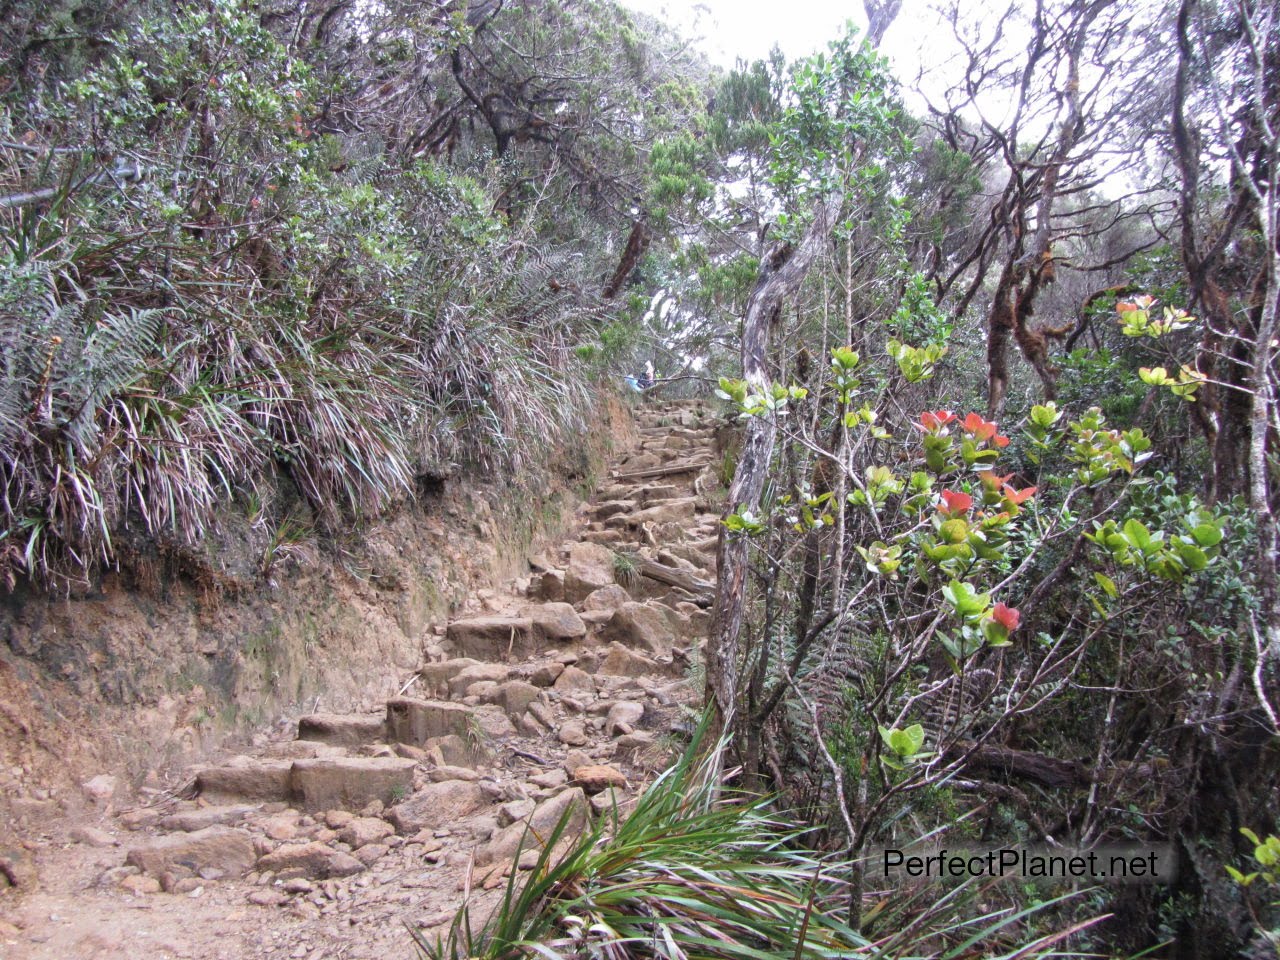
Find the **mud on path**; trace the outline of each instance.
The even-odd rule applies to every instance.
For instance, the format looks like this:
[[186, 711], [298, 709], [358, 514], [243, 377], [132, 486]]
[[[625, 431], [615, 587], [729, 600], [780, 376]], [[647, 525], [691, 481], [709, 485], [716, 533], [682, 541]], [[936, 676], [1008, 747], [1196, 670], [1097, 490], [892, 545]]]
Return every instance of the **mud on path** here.
[[716, 425], [701, 403], [681, 402], [648, 406], [638, 414], [638, 442], [612, 465], [612, 477], [580, 513], [579, 530], [557, 550], [529, 558], [529, 573], [504, 592], [480, 591], [423, 653], [423, 664], [406, 688], [375, 713], [301, 716], [289, 730], [260, 733], [251, 752], [194, 768], [168, 787], [128, 797], [109, 776], [86, 782], [84, 815], [64, 818], [54, 805], [29, 805], [16, 837], [0, 837], [0, 888], [0, 943], [0, 959], [111, 958], [381, 958], [414, 954], [406, 924], [431, 934], [444, 929], [465, 897], [480, 918], [498, 901], [509, 876], [536, 860], [536, 842], [567, 812], [574, 829], [629, 803], [670, 757], [698, 701], [697, 650], [709, 624], [718, 504]]

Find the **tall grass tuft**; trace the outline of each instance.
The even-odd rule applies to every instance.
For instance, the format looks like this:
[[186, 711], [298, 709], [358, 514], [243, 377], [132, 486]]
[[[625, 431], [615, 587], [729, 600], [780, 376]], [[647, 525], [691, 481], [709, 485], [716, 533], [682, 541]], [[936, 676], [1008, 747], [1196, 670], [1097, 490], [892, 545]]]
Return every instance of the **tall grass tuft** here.
[[1074, 955], [1053, 950], [1069, 931], [1006, 947], [1007, 935], [1043, 906], [1022, 912], [1002, 911], [960, 919], [968, 886], [929, 904], [905, 903], [897, 918], [902, 930], [870, 940], [844, 923], [848, 892], [844, 865], [805, 846], [805, 833], [772, 812], [767, 799], [726, 793], [714, 779], [724, 747], [704, 751], [705, 719], [681, 758], [643, 793], [628, 817], [609, 811], [578, 837], [565, 837], [569, 813], [542, 842], [540, 858], [521, 883], [513, 870], [503, 898], [490, 917], [476, 925], [465, 902], [445, 934], [432, 940], [410, 927], [420, 957], [430, 960], [514, 960], [522, 957], [691, 960], [791, 960], [860, 956], [906, 958], [975, 956], [974, 944], [991, 943], [983, 956], [1033, 958]]

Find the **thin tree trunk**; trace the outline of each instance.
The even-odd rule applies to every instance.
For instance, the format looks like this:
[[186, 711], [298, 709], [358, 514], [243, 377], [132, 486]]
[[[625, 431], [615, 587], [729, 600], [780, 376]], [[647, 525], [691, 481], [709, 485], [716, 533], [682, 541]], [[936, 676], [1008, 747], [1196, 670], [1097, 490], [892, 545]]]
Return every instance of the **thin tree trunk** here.
[[[768, 334], [785, 300], [799, 289], [814, 258], [826, 242], [838, 216], [844, 197], [836, 196], [819, 203], [813, 221], [798, 244], [779, 243], [765, 256], [744, 316], [741, 343], [743, 376], [754, 391], [766, 391], [771, 383], [767, 362]], [[714, 743], [721, 733], [732, 728], [738, 696], [742, 633], [747, 595], [749, 540], [745, 534], [730, 533], [721, 527], [717, 552], [718, 587], [706, 653], [707, 700], [713, 711], [710, 743]], [[758, 511], [778, 429], [772, 415], [759, 415], [746, 420], [746, 432], [728, 497], [727, 511]]]

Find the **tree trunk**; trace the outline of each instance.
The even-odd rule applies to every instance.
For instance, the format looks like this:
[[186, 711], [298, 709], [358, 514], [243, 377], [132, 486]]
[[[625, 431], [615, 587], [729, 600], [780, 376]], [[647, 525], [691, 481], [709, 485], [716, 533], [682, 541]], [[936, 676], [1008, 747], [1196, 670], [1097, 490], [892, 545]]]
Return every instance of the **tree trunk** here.
[[[741, 344], [743, 376], [755, 392], [767, 390], [771, 382], [767, 366], [767, 338], [785, 300], [799, 289], [817, 252], [823, 247], [836, 221], [844, 197], [836, 196], [818, 204], [814, 219], [798, 244], [778, 243], [764, 258], [744, 316]], [[738, 696], [741, 640], [747, 595], [749, 540], [745, 534], [730, 533], [721, 527], [717, 552], [718, 586], [706, 652], [707, 700], [713, 712], [709, 743], [713, 745], [723, 732], [732, 728]], [[728, 496], [727, 511], [758, 510], [773, 451], [777, 427], [772, 415], [759, 415], [746, 420], [746, 433]]]

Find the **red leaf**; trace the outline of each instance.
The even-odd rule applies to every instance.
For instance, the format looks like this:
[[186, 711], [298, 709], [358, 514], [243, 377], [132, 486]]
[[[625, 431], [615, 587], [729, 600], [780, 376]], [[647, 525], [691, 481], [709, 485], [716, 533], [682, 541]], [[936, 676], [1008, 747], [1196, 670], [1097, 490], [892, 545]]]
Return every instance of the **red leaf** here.
[[969, 495], [962, 492], [947, 490], [942, 490], [941, 497], [944, 502], [938, 506], [939, 511], [949, 516], [957, 516], [968, 512], [973, 505], [973, 498]]
[[992, 612], [992, 619], [1011, 632], [1020, 626], [1021, 616], [1020, 611], [1001, 602], [996, 602]]

